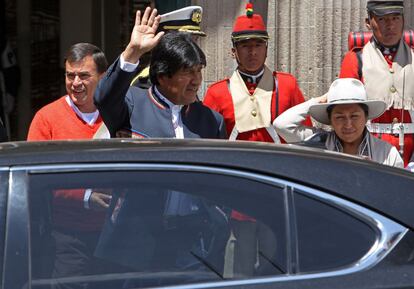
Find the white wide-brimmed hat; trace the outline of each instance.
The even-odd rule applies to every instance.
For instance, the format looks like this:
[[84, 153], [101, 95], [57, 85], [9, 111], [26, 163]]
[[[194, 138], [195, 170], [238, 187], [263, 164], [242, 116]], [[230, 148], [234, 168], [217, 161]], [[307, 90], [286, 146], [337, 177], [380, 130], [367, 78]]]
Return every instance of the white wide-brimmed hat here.
[[386, 109], [386, 102], [379, 100], [367, 100], [367, 96], [365, 88], [362, 82], [353, 78], [341, 78], [335, 80], [331, 85], [327, 94], [327, 103], [312, 105], [309, 110], [310, 115], [318, 122], [329, 125], [331, 123], [328, 115], [327, 108], [332, 105], [347, 104], [357, 104], [361, 103], [367, 105], [368, 109], [368, 114], [367, 119], [373, 119], [379, 117]]

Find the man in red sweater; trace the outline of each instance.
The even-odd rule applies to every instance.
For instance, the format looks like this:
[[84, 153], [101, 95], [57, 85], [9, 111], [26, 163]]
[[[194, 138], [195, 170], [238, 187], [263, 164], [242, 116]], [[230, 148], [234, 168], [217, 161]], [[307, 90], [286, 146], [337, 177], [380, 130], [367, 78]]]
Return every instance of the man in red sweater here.
[[93, 96], [97, 85], [107, 68], [107, 61], [102, 51], [97, 47], [88, 43], [79, 43], [72, 46], [67, 53], [65, 59], [65, 79], [67, 95], [63, 96], [57, 100], [45, 106], [38, 111], [32, 120], [28, 134], [28, 141], [53, 140], [82, 139], [91, 139], [96, 130], [102, 122], [98, 111], [93, 102]]
[[[98, 47], [88, 43], [77, 43], [68, 50], [65, 57], [65, 81], [67, 94], [40, 109], [35, 115], [31, 123], [27, 140], [33, 141], [81, 139], [91, 139], [99, 127], [103, 122], [99, 113], [93, 102], [93, 97], [97, 84], [104, 74], [108, 65], [105, 55]], [[105, 210], [108, 206], [111, 198], [109, 194], [97, 192], [81, 188], [77, 190], [58, 190], [53, 192], [53, 236], [56, 242], [56, 252], [53, 277], [62, 277], [83, 275], [87, 270], [90, 264], [88, 262], [93, 259], [93, 252], [104, 220]]]
[[369, 99], [386, 101], [387, 109], [379, 118], [372, 120], [368, 128], [376, 136], [392, 144], [402, 152], [405, 166], [412, 156], [414, 145], [414, 80], [414, 67], [412, 62], [414, 58], [414, 51], [403, 41], [404, 15], [404, 0], [367, 0], [367, 7], [368, 17], [365, 24], [373, 33], [371, 40], [361, 49], [348, 52], [342, 62], [340, 74], [340, 78], [356, 78], [364, 82]]

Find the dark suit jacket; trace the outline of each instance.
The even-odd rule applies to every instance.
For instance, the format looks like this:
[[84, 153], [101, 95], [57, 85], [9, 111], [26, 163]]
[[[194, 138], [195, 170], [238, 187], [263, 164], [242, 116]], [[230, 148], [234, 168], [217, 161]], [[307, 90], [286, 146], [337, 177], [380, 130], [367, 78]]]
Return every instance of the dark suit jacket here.
[[[174, 138], [175, 134], [171, 118], [171, 111], [168, 105], [160, 99], [153, 92], [153, 87], [147, 90], [129, 85], [136, 72], [126, 72], [120, 69], [119, 57], [110, 67], [104, 77], [99, 83], [94, 96], [95, 103], [105, 123], [113, 137], [118, 130], [127, 130], [131, 131], [132, 135], [137, 137], [168, 138]], [[226, 138], [226, 133], [224, 121], [220, 114], [203, 105], [201, 102], [197, 101], [189, 105], [184, 106], [181, 111], [184, 133], [184, 138]]]

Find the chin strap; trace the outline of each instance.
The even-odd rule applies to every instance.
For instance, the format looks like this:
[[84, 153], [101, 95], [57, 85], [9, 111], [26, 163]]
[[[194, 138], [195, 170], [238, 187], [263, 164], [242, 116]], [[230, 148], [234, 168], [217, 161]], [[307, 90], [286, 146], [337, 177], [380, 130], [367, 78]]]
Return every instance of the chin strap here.
[[376, 39], [375, 35], [372, 35], [372, 38], [377, 48], [385, 55], [389, 55], [389, 54], [397, 52], [398, 49], [400, 44], [400, 40], [397, 44], [390, 46], [386, 46], [382, 44]]

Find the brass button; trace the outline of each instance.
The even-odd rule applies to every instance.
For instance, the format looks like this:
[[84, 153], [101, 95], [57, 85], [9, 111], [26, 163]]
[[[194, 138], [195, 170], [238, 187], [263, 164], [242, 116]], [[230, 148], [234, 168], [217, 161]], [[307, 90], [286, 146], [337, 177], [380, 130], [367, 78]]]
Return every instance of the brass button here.
[[389, 71], [392, 75], [394, 72], [393, 68], [390, 68]]
[[396, 89], [393, 85], [392, 87], [391, 85], [390, 90], [391, 93], [395, 93], [396, 91]]
[[250, 96], [250, 100], [253, 101], [255, 100], [255, 97], [254, 96]]
[[251, 113], [252, 116], [255, 117], [257, 116], [257, 114], [256, 110], [252, 110]]
[[394, 124], [399, 122], [399, 120], [396, 116], [394, 119], [393, 117], [393, 122]]

